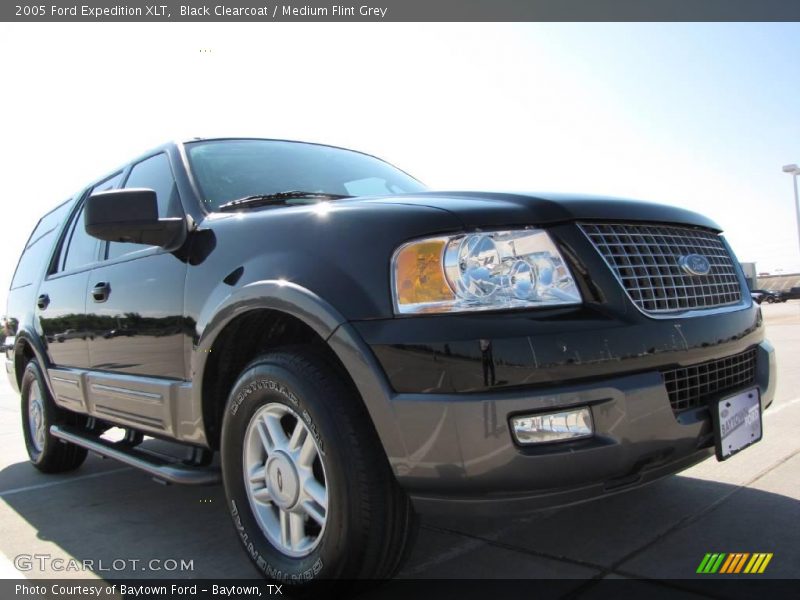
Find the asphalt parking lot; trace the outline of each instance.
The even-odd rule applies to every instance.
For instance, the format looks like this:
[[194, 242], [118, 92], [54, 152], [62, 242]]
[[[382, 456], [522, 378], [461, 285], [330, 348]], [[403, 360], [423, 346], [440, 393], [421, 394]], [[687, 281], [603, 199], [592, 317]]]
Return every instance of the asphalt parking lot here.
[[[642, 578], [652, 580], [691, 579], [706, 552], [767, 552], [775, 554], [762, 577], [800, 579], [800, 371], [800, 302], [763, 306], [769, 336], [778, 354], [778, 384], [776, 401], [764, 416], [764, 440], [722, 464], [712, 458], [682, 473], [641, 489], [578, 506], [540, 512], [524, 518], [487, 520], [424, 519], [415, 549], [401, 576], [408, 578], [547, 578], [576, 580], [611, 578]], [[222, 488], [163, 487], [136, 470], [92, 456], [77, 473], [69, 476], [44, 476], [28, 465], [20, 428], [18, 401], [3, 377], [0, 390], [0, 572], [5, 577], [51, 578], [78, 577], [176, 577], [251, 578], [257, 575], [242, 552], [224, 506]], [[18, 556], [36, 554], [54, 558], [102, 561], [89, 573], [53, 570], [52, 565], [34, 563], [20, 574]], [[145, 571], [131, 560], [176, 559], [191, 559], [193, 571]], [[120, 570], [108, 570], [120, 558], [128, 565]]]

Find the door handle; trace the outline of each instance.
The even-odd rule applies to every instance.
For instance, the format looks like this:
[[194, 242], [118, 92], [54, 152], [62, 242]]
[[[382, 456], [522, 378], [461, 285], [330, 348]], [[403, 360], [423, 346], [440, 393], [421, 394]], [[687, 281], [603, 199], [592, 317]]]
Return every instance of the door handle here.
[[107, 300], [110, 293], [111, 289], [110, 285], [106, 282], [100, 282], [93, 287], [91, 293], [94, 301], [99, 303]]
[[49, 295], [47, 294], [40, 294], [37, 299], [37, 305], [39, 309], [44, 310], [47, 308], [50, 302]]

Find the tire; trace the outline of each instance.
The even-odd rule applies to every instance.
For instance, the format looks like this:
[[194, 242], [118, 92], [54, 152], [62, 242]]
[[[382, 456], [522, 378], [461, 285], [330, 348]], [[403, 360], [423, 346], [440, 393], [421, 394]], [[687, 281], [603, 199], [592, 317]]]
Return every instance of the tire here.
[[26, 446], [30, 460], [34, 467], [45, 473], [60, 473], [74, 470], [81, 466], [87, 455], [86, 449], [69, 443], [65, 443], [52, 436], [49, 431], [51, 425], [68, 422], [73, 423], [78, 420], [79, 416], [62, 410], [56, 406], [45, 382], [42, 371], [36, 359], [32, 359], [26, 365], [21, 384], [21, 407], [22, 425]]
[[766, 299], [765, 299], [768, 304], [771, 304], [775, 302], [775, 300], [773, 297], [769, 296], [767, 296]]
[[[388, 579], [399, 569], [412, 545], [418, 523], [410, 501], [398, 485], [362, 401], [337, 369], [319, 354], [303, 349], [265, 354], [245, 368], [230, 393], [222, 425], [221, 462], [227, 502], [237, 533], [251, 561], [266, 578], [291, 584], [333, 579]], [[245, 482], [245, 468], [254, 476]]]

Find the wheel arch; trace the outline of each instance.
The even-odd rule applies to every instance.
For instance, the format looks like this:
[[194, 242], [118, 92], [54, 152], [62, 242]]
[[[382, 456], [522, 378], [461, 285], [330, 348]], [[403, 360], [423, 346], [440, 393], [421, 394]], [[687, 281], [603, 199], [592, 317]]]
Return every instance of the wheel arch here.
[[45, 382], [48, 387], [51, 394], [53, 394], [52, 386], [47, 371], [46, 353], [34, 336], [23, 330], [18, 332], [16, 338], [13, 351], [14, 363], [14, 373], [16, 382], [17, 390], [21, 390], [21, 385], [27, 363], [33, 359], [37, 360], [42, 370]]
[[219, 447], [221, 416], [231, 388], [247, 363], [260, 354], [281, 346], [311, 345], [327, 355], [360, 396], [365, 405], [390, 461], [399, 454], [404, 454], [402, 441], [390, 405], [390, 391], [382, 370], [369, 349], [336, 309], [315, 293], [299, 285], [281, 280], [266, 280], [248, 284], [230, 296], [213, 310], [208, 320], [198, 320], [199, 336], [192, 355], [193, 400], [202, 418], [207, 443], [213, 450]]

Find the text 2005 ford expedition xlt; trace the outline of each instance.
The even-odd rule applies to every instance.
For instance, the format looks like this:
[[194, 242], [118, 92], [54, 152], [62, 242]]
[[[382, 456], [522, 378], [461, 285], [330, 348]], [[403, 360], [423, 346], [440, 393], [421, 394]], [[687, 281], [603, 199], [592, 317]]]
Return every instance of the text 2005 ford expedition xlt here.
[[[627, 490], [688, 467], [714, 453], [720, 461], [761, 439], [761, 412], [773, 401], [774, 355], [734, 254], [714, 222], [691, 211], [649, 203], [583, 196], [431, 191], [407, 174], [372, 156], [324, 145], [261, 139], [211, 139], [164, 145], [96, 181], [40, 219], [13, 276], [7, 311], [6, 370], [21, 395], [22, 423], [31, 463], [45, 473], [79, 468], [88, 449], [135, 466], [166, 482], [192, 484], [224, 483], [228, 509], [247, 555], [266, 577], [287, 582], [335, 578], [385, 578], [395, 573], [412, 543], [418, 511], [509, 514], [586, 500]], [[144, 435], [180, 443], [187, 450], [173, 461], [150, 450]]]

